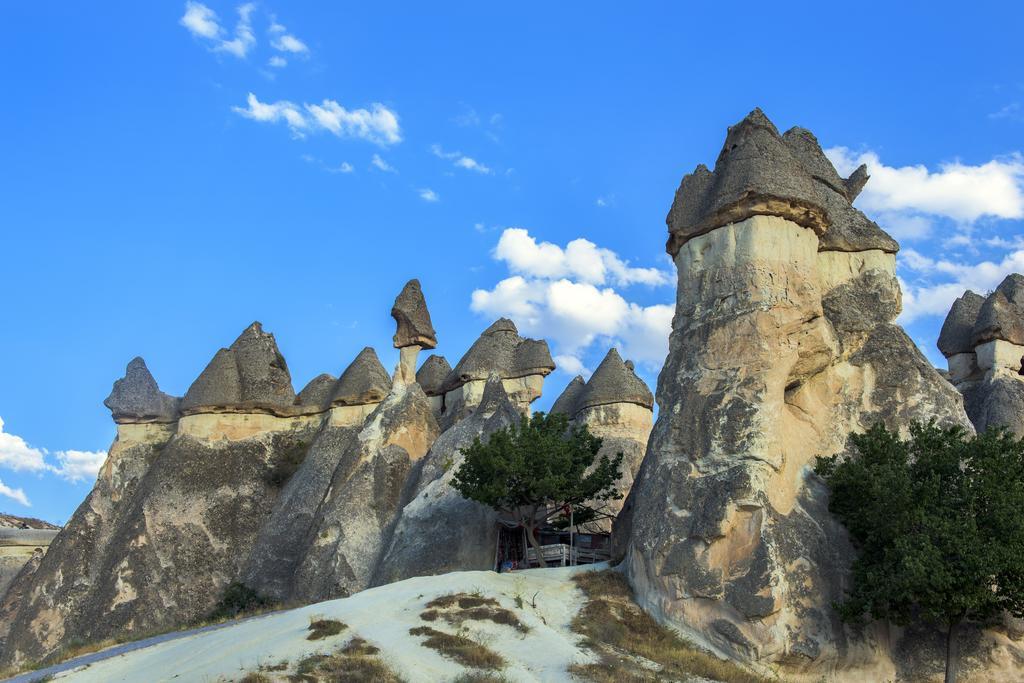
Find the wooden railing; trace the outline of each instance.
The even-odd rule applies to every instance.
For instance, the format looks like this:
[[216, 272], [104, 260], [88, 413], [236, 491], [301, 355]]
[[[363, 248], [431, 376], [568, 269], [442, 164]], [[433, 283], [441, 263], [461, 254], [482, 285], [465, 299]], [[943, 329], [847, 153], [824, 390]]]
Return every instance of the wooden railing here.
[[[608, 550], [604, 550], [574, 547], [570, 548], [568, 544], [551, 544], [540, 547], [541, 556], [548, 565], [554, 565], [565, 566], [577, 564], [590, 564], [610, 560], [610, 554]], [[540, 563], [537, 558], [537, 550], [529, 547], [526, 552], [526, 560], [531, 565], [539, 567]]]

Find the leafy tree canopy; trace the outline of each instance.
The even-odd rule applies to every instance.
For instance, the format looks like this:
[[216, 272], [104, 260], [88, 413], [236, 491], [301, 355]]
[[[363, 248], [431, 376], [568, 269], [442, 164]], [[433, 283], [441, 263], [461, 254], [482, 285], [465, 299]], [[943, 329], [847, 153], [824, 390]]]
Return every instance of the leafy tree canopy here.
[[836, 606], [844, 620], [859, 623], [867, 616], [902, 625], [921, 620], [947, 628], [947, 681], [954, 681], [957, 626], [966, 621], [987, 622], [1005, 611], [1024, 618], [1024, 444], [1003, 429], [992, 429], [974, 437], [960, 427], [940, 428], [933, 423], [911, 425], [909, 439], [904, 440], [878, 423], [864, 434], [850, 434], [857, 456], [843, 460], [836, 456], [819, 458], [815, 469], [831, 487], [830, 510], [845, 524], [859, 553], [852, 567], [852, 586], [844, 601]]
[[464, 461], [454, 475], [452, 485], [464, 497], [492, 507], [508, 520], [522, 525], [532, 546], [539, 549], [534, 532], [538, 526], [555, 520], [571, 509], [577, 522], [594, 518], [603, 502], [623, 498], [614, 485], [621, 475], [622, 452], [610, 459], [606, 454], [596, 458], [603, 441], [589, 432], [585, 425], [570, 425], [566, 415], [537, 413], [523, 418], [519, 423], [493, 433], [485, 443], [478, 439], [463, 451]]

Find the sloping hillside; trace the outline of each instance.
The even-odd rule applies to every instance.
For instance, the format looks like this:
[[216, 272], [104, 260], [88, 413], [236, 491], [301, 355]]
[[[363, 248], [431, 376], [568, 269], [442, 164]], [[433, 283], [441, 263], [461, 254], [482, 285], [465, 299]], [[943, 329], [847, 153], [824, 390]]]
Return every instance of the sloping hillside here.
[[758, 683], [761, 679], [692, 647], [647, 617], [633, 604], [621, 576], [601, 565], [500, 574], [486, 571], [459, 572], [411, 579], [364, 591], [353, 596], [259, 617], [148, 646], [58, 673], [42, 670], [32, 676], [79, 682], [236, 681], [263, 683], [274, 681], [424, 682], [453, 681], [482, 683], [504, 681], [728, 681]]

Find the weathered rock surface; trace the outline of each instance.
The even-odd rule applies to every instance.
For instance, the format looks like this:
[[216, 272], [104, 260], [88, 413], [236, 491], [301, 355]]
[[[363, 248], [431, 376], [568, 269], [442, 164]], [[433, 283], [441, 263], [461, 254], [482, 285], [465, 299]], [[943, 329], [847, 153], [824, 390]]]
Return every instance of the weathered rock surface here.
[[430, 354], [416, 373], [416, 380], [427, 396], [434, 396], [443, 395], [444, 391], [443, 386], [445, 380], [451, 371], [451, 367], [443, 355]]
[[492, 509], [463, 498], [451, 486], [452, 478], [464, 460], [461, 450], [471, 445], [475, 439], [485, 440], [496, 431], [518, 422], [522, 415], [506, 394], [501, 379], [495, 375], [488, 379], [481, 402], [472, 413], [439, 436], [411, 479], [415, 485], [406, 494], [408, 501], [402, 508], [386, 550], [375, 573], [373, 586], [417, 576], [472, 569], [492, 569], [495, 555], [497, 515]]
[[111, 393], [104, 401], [104, 405], [111, 410], [114, 422], [174, 422], [178, 417], [179, 399], [160, 391], [158, 386], [141, 357], [135, 357], [127, 366], [125, 377], [115, 381]]
[[896, 242], [865, 216], [850, 205], [867, 180], [866, 168], [862, 167], [848, 180], [841, 179], [810, 132], [800, 128], [791, 129], [782, 137], [760, 109], [756, 109], [739, 123], [731, 127], [713, 172], [701, 165], [683, 179], [669, 214], [668, 252], [674, 256], [683, 242], [727, 224], [738, 222], [755, 215], [777, 216], [812, 230], [820, 236], [823, 250], [858, 251], [873, 249], [894, 253], [898, 248]]
[[299, 393], [297, 399], [299, 405], [319, 408], [325, 410], [330, 404], [336, 386], [337, 380], [334, 376], [328, 373], [323, 373], [313, 378]]
[[[847, 434], [880, 421], [904, 431], [912, 420], [934, 419], [971, 428], [958, 397], [892, 320], [900, 309], [892, 244], [880, 230], [870, 239], [849, 239], [859, 232], [847, 230], [842, 245], [827, 242], [830, 230], [859, 213], [848, 202], [863, 181], [853, 177], [839, 187], [803, 132], [787, 145], [758, 111], [730, 132], [714, 173], [699, 171], [695, 180], [684, 180], [669, 216], [670, 248], [678, 269], [677, 301], [667, 362], [658, 380], [659, 414], [644, 461], [615, 530], [633, 586], [645, 607], [719, 653], [783, 675], [788, 680], [886, 680], [906, 677], [911, 667], [896, 638], [872, 627], [859, 634], [844, 628], [830, 605], [842, 597], [853, 552], [841, 526], [827, 512], [827, 491], [811, 469], [815, 456], [847, 452]], [[976, 665], [995, 672], [1024, 653], [1019, 644], [1004, 641], [996, 647], [973, 649]], [[828, 202], [843, 196], [842, 212]], [[835, 197], [822, 201], [825, 186]]]
[[[603, 440], [598, 456], [614, 457], [618, 452], [623, 454], [622, 475], [616, 483], [617, 490], [624, 496], [629, 493], [644, 456], [652, 427], [654, 398], [647, 386], [635, 373], [631, 363], [623, 361], [616, 348], [611, 348], [588, 382], [577, 376], [571, 381], [552, 407], [551, 413], [563, 413], [569, 416], [573, 423], [586, 425], [591, 433]], [[607, 516], [587, 525], [586, 530], [606, 532], [611, 529], [611, 520], [622, 508], [623, 500], [610, 500], [602, 503], [601, 510]]]
[[514, 322], [503, 317], [487, 328], [448, 375], [442, 386], [445, 393], [443, 423], [445, 427], [469, 413], [481, 400], [486, 381], [493, 373], [501, 378], [509, 397], [524, 413], [528, 411], [530, 403], [540, 396], [544, 378], [555, 369], [547, 343], [543, 340], [525, 339], [520, 336]]
[[391, 388], [391, 378], [372, 347], [365, 347], [344, 371], [338, 380], [331, 398], [331, 406], [346, 406], [372, 404], [378, 403], [384, 400]]
[[277, 413], [294, 405], [296, 399], [287, 365], [277, 346], [273, 335], [263, 332], [260, 322], [254, 322], [240, 335], [230, 347], [219, 351], [187, 391], [181, 406], [182, 412], [188, 414], [221, 410], [234, 410], [238, 412], [261, 411]]
[[411, 279], [405, 286], [394, 302], [391, 313], [397, 324], [397, 330], [393, 339], [395, 348], [402, 348], [412, 346], [431, 349], [437, 346], [436, 336], [421, 288], [420, 282], [416, 279]]
[[955, 301], [944, 323], [938, 342], [939, 349], [947, 359], [949, 380], [963, 394], [966, 411], [977, 431], [996, 426], [1006, 427], [1019, 436], [1024, 435], [1024, 378], [1021, 374], [1024, 357], [1024, 276], [1011, 274], [986, 298], [969, 291]]
[[347, 442], [334, 469], [326, 495], [316, 512], [295, 574], [292, 597], [304, 601], [315, 601], [348, 595], [367, 587], [385, 547], [388, 533], [403, 500], [403, 493], [410, 470], [427, 452], [438, 436], [438, 427], [426, 396], [417, 384], [395, 384], [391, 392], [369, 417], [354, 439]]

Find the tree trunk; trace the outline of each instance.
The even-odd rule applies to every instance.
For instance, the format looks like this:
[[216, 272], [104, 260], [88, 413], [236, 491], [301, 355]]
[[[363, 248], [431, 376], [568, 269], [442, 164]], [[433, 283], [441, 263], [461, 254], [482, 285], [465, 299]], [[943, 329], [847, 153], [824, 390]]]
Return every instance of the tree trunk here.
[[547, 565], [542, 555], [541, 547], [535, 537], [533, 525], [527, 523], [525, 527], [527, 538], [531, 546], [535, 549], [539, 563], [542, 568], [547, 568]]
[[956, 676], [957, 662], [959, 654], [959, 646], [957, 636], [957, 629], [959, 622], [949, 624], [947, 635], [946, 652], [945, 683], [956, 683]]

